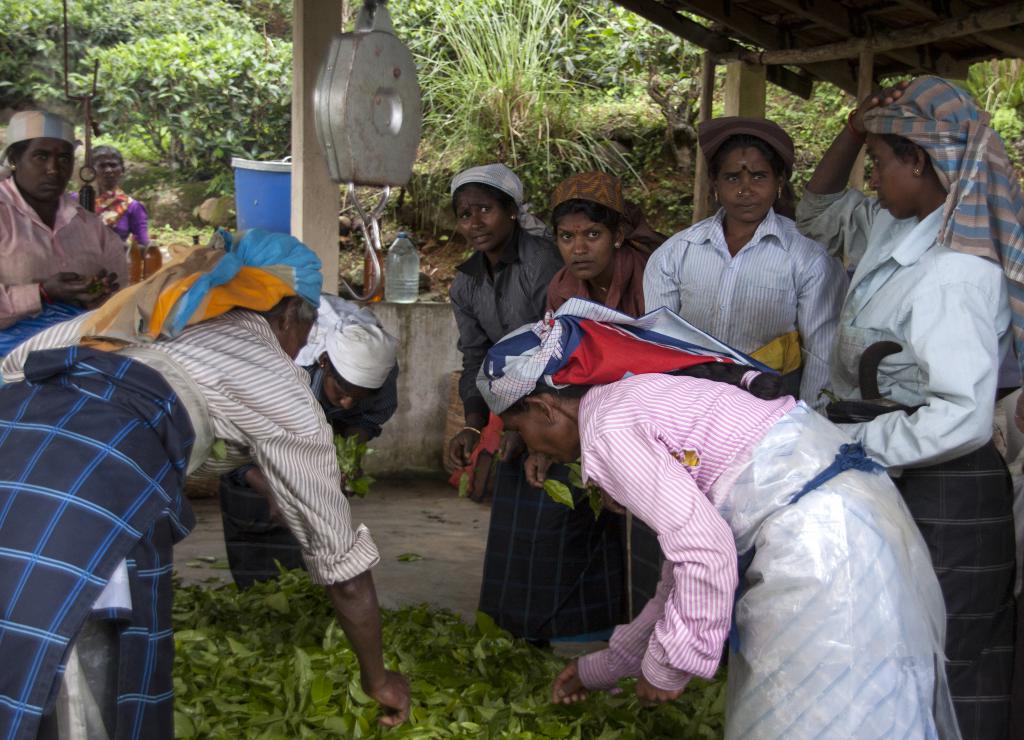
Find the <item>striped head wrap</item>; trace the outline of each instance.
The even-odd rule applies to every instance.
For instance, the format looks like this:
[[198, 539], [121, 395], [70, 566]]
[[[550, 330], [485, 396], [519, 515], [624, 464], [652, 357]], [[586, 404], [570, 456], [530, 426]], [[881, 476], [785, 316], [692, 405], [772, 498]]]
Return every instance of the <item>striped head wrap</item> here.
[[561, 182], [554, 190], [551, 197], [551, 208], [553, 212], [560, 205], [570, 200], [583, 200], [596, 203], [620, 214], [625, 214], [626, 207], [622, 192], [622, 184], [620, 179], [599, 171], [591, 171], [570, 176]]
[[192, 249], [184, 259], [170, 263], [150, 277], [116, 293], [90, 316], [90, 320], [83, 327], [83, 335], [127, 341], [146, 341], [176, 336], [188, 326], [219, 316], [234, 308], [246, 308], [256, 311], [267, 311], [285, 297], [297, 295], [315, 306], [319, 304], [322, 281], [320, 260], [312, 250], [290, 235], [251, 229], [236, 240], [227, 231], [219, 231], [209, 247]]
[[937, 241], [950, 249], [983, 257], [1001, 264], [1007, 277], [1013, 315], [1013, 327], [1018, 359], [1024, 362], [1024, 197], [1002, 141], [989, 124], [989, 114], [979, 109], [968, 93], [940, 77], [924, 76], [914, 80], [899, 99], [889, 105], [869, 110], [864, 116], [866, 131], [876, 134], [894, 134], [907, 139], [926, 150], [936, 174], [948, 193]]
[[500, 414], [533, 391], [540, 382], [555, 387], [608, 384], [636, 374], [670, 372], [710, 362], [721, 362], [748, 365], [752, 370], [773, 373], [769, 368], [691, 325], [664, 306], [637, 319], [586, 299], [570, 298], [554, 313], [534, 324], [528, 324], [502, 338], [489, 349], [477, 378], [477, 385], [493, 413]]

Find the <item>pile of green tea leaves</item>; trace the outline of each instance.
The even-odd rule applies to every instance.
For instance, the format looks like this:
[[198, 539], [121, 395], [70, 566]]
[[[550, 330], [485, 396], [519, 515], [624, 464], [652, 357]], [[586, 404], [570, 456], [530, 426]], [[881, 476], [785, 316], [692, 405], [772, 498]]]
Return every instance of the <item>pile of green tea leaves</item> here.
[[215, 589], [177, 586], [175, 596], [175, 734], [177, 738], [287, 740], [298, 738], [565, 738], [598, 740], [656, 738], [721, 738], [723, 729], [724, 681], [692, 681], [678, 701], [653, 708], [641, 708], [628, 681], [620, 694], [596, 693], [580, 704], [562, 707], [550, 704], [550, 685], [565, 661], [510, 636], [483, 614], [470, 626], [450, 612], [421, 606], [383, 612], [385, 657], [389, 667], [405, 674], [410, 680], [413, 702], [409, 723], [388, 730], [377, 726], [378, 706], [361, 691], [355, 655], [334, 619], [322, 588], [313, 585], [305, 573], [294, 571], [240, 593], [233, 585]]

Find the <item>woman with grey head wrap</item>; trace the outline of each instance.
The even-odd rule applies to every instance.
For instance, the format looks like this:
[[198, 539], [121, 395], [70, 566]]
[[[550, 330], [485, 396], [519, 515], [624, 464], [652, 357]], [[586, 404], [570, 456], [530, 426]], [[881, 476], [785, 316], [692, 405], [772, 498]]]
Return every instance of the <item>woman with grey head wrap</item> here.
[[[558, 251], [543, 233], [542, 225], [525, 211], [523, 185], [515, 173], [503, 164], [488, 164], [458, 173], [450, 185], [458, 232], [475, 252], [459, 268], [449, 294], [459, 331], [459, 348], [463, 356], [463, 371], [459, 388], [465, 411], [465, 426], [449, 444], [449, 459], [454, 467], [482, 473], [471, 484], [471, 494], [476, 500], [486, 495], [489, 461], [496, 450], [501, 459], [495, 470], [491, 524], [485, 556], [480, 608], [515, 635], [538, 641], [610, 629], [620, 616], [623, 576], [618, 521], [605, 513], [596, 522], [580, 491], [573, 492], [578, 502], [575, 511], [553, 501], [528, 483], [521, 439], [507, 434], [499, 446], [482, 441], [500, 435], [500, 421], [491, 416], [475, 381], [487, 350], [510, 331], [543, 318], [548, 286], [563, 264]], [[568, 481], [568, 470], [563, 465], [549, 471], [547, 476]]]

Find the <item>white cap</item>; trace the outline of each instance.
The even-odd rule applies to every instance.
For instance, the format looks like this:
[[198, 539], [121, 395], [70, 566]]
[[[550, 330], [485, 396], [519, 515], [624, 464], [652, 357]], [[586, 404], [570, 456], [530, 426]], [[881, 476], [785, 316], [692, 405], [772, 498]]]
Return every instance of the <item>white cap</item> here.
[[332, 364], [345, 381], [360, 387], [375, 389], [381, 387], [396, 363], [397, 355], [397, 340], [383, 330], [373, 313], [339, 297], [322, 293], [316, 323], [312, 329], [306, 345], [301, 349], [295, 361], [298, 365], [307, 366], [316, 363], [323, 353], [327, 352]]
[[13, 114], [9, 122], [6, 133], [6, 147], [16, 143], [37, 138], [51, 138], [66, 141], [73, 145], [76, 143], [73, 125], [66, 119], [59, 115], [43, 111], [24, 111]]
[[340, 376], [349, 383], [363, 388], [374, 389], [380, 388], [395, 365], [397, 356], [396, 340], [379, 327], [362, 324], [351, 324], [340, 328], [327, 337], [326, 350], [330, 361]]

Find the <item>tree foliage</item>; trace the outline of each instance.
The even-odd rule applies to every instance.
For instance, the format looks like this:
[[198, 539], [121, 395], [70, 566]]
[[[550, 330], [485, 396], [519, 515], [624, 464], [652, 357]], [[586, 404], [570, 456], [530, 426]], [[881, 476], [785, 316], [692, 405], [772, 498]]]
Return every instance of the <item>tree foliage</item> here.
[[143, 136], [161, 161], [194, 174], [210, 176], [228, 165], [232, 156], [260, 159], [280, 158], [288, 153], [290, 125], [291, 44], [260, 35], [251, 30], [217, 26], [197, 39], [178, 32], [96, 52], [103, 74], [119, 83], [105, 90], [99, 113], [114, 127]]
[[[447, 218], [447, 183], [461, 167], [501, 160], [515, 167], [539, 211], [552, 185], [571, 172], [597, 167], [623, 176], [630, 196], [645, 201], [656, 225], [672, 228], [686, 221], [695, 143], [699, 50], [609, 0], [404, 0], [388, 4], [398, 37], [414, 51], [423, 95], [424, 126], [419, 159], [407, 191], [414, 225], [434, 227]], [[102, 130], [135, 155], [175, 168], [182, 178], [217, 178], [210, 190], [228, 189], [229, 157], [280, 158], [290, 150], [291, 0], [73, 0], [68, 4], [73, 93], [85, 89], [93, 60], [100, 61], [100, 91], [96, 111]], [[46, 106], [77, 115], [63, 100], [61, 0], [6, 0], [0, 20], [0, 107]], [[790, 132], [798, 146], [796, 181], [804, 180], [842, 123], [842, 114], [854, 102], [831, 85], [818, 85], [811, 101], [798, 100], [770, 86], [767, 112]], [[1018, 163], [1024, 153], [1024, 84], [1020, 59], [974, 65], [968, 83]]]
[[[291, 43], [261, 33], [267, 23], [255, 20], [242, 10], [255, 0], [241, 0], [237, 7], [225, 2], [199, 2], [195, 0], [81, 0], [69, 3], [69, 53], [72, 93], [88, 90], [93, 62], [99, 61], [99, 91], [94, 112], [103, 132], [116, 132], [119, 138], [144, 137], [153, 158], [193, 176], [208, 176], [225, 169], [232, 155], [256, 158], [279, 157], [287, 153], [290, 123]], [[5, 105], [12, 107], [44, 106], [63, 108], [62, 9], [60, 0], [9, 0], [0, 19], [0, 94]]]

